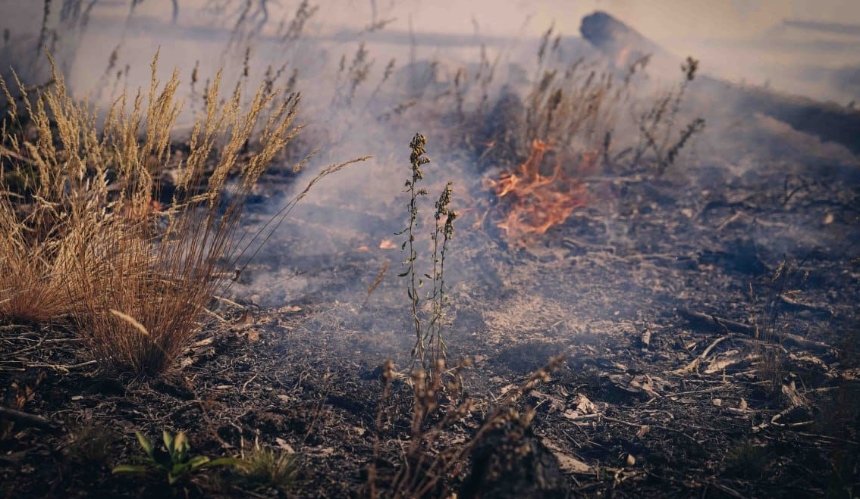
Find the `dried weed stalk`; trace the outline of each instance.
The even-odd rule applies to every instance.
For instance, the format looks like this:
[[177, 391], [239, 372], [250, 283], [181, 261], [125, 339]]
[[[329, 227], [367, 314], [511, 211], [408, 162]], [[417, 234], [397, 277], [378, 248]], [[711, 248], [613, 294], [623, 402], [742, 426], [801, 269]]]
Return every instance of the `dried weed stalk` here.
[[[442, 333], [445, 307], [447, 299], [445, 295], [444, 266], [449, 242], [454, 232], [454, 225], [457, 215], [450, 207], [452, 191], [452, 182], [447, 183], [435, 204], [434, 231], [431, 235], [432, 245], [431, 263], [432, 267], [432, 274], [420, 272], [417, 267], [418, 261], [418, 253], [416, 247], [416, 231], [420, 220], [419, 199], [427, 195], [427, 190], [417, 186], [424, 177], [422, 167], [430, 162], [426, 155], [426, 139], [422, 134], [416, 134], [410, 143], [410, 159], [411, 177], [404, 183], [410, 198], [407, 206], [408, 214], [408, 224], [398, 235], [407, 235], [400, 249], [406, 251], [405, 270], [398, 276], [407, 278], [407, 295], [410, 300], [410, 313], [416, 340], [412, 353], [413, 359], [421, 364], [423, 369], [432, 370], [439, 360], [445, 360], [447, 353]], [[432, 282], [432, 289], [427, 297], [431, 302], [431, 310], [429, 319], [425, 317], [421, 310], [422, 299], [420, 291], [426, 279]], [[426, 355], [429, 349], [430, 357]]]
[[675, 136], [675, 127], [681, 109], [681, 105], [690, 83], [694, 81], [699, 65], [699, 61], [688, 56], [681, 68], [684, 78], [677, 88], [669, 91], [655, 101], [651, 108], [641, 115], [637, 122], [640, 135], [639, 141], [634, 150], [633, 165], [640, 165], [648, 152], [652, 153], [653, 157], [650, 163], [654, 165], [654, 171], [661, 176], [676, 160], [680, 152], [693, 136], [703, 131], [705, 126], [705, 120], [700, 117], [694, 118]]

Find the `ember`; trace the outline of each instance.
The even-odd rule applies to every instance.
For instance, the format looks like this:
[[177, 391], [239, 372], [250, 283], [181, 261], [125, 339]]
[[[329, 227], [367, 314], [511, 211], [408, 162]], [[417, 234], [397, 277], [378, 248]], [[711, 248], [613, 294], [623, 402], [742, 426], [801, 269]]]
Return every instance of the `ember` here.
[[[514, 172], [504, 172], [498, 180], [488, 179], [488, 185], [498, 197], [511, 200], [507, 205], [507, 215], [497, 223], [498, 227], [504, 230], [508, 239], [519, 244], [527, 243], [530, 237], [546, 233], [552, 227], [562, 223], [578, 208], [585, 206], [587, 202], [587, 193], [585, 184], [565, 171], [563, 161], [555, 159], [551, 174], [545, 175], [540, 172], [548, 153], [553, 151], [552, 146], [540, 140], [533, 140], [529, 156]], [[579, 173], [586, 171], [594, 164], [595, 154], [585, 153], [575, 171]]]
[[393, 240], [387, 239], [383, 239], [379, 244], [379, 249], [387, 250], [396, 249], [397, 249], [397, 244], [392, 241]]

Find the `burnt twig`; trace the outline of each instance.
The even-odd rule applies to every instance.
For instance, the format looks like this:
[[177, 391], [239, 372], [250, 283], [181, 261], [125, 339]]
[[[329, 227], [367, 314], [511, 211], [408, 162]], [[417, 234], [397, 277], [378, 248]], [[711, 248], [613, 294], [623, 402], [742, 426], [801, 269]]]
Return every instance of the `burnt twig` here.
[[[691, 311], [683, 309], [678, 309], [678, 314], [682, 317], [687, 320], [689, 324], [695, 328], [702, 329], [707, 329], [716, 328], [721, 331], [744, 334], [750, 336], [757, 337], [757, 328], [751, 325], [746, 324], [722, 318], [714, 315]], [[820, 351], [830, 351], [831, 347], [826, 344], [812, 340], [790, 333], [774, 332], [773, 336], [783, 342], [804, 348]]]
[[713, 342], [698, 356], [692, 361], [684, 367], [673, 371], [672, 374], [682, 374], [694, 372], [698, 367], [708, 356], [713, 349], [719, 344], [725, 340], [730, 338], [733, 335], [726, 335], [717, 339]]
[[829, 316], [833, 316], [833, 311], [825, 306], [820, 306], [801, 302], [782, 293], [778, 298], [781, 304], [790, 309], [799, 310], [804, 310]]
[[58, 426], [46, 418], [14, 409], [0, 406], [0, 418], [10, 420], [23, 425], [37, 427], [49, 430], [57, 430]]

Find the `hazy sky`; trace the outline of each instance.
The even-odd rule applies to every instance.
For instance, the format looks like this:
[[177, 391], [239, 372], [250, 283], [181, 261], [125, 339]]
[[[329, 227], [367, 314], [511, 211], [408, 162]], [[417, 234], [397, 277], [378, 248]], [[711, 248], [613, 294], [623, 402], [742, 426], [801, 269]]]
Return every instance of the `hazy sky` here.
[[[548, 2], [556, 9], [570, 8], [581, 14], [597, 9], [605, 10], [616, 15], [631, 24], [650, 37], [657, 40], [667, 40], [677, 38], [723, 38], [746, 37], [759, 33], [787, 18], [800, 18], [808, 20], [849, 23], [860, 23], [860, 1], [856, 0], [639, 0], [557, 0]], [[577, 15], [572, 18], [574, 27], [578, 27]]]
[[[484, 34], [510, 34], [519, 30], [530, 15], [527, 31], [531, 33], [540, 32], [553, 21], [564, 34], [576, 34], [582, 16], [599, 9], [607, 11], [634, 25], [644, 33], [656, 40], [669, 40], [679, 38], [730, 38], [751, 36], [780, 23], [785, 18], [860, 24], [860, 0], [482, 0], [375, 0], [381, 17], [398, 19], [391, 27], [406, 30], [410, 15], [417, 29], [447, 32], [471, 33], [476, 19]], [[362, 25], [369, 21], [370, 0], [318, 0], [310, 3], [322, 6], [318, 18], [329, 24]], [[170, 14], [170, 0], [145, 0], [139, 8], [140, 12]], [[272, 3], [273, 18], [280, 18], [279, 10], [285, 14], [293, 12], [299, 0], [282, 0]], [[194, 7], [205, 4], [206, 0], [180, 0], [189, 19], [195, 20]], [[0, 4], [21, 6], [21, 0], [0, 0]], [[112, 3], [122, 5], [129, 2], [103, 0], [103, 4]]]
[[[400, 25], [410, 13], [414, 19], [421, 19], [422, 25], [442, 31], [473, 32], [472, 17], [477, 20], [483, 32], [497, 34], [510, 33], [520, 28], [527, 15], [534, 15], [529, 24], [529, 32], [540, 31], [554, 21], [559, 30], [567, 34], [577, 34], [581, 17], [595, 10], [605, 10], [636, 26], [639, 30], [656, 40], [668, 40], [680, 38], [734, 38], [754, 35], [782, 22], [785, 18], [800, 18], [809, 20], [860, 24], [860, 0], [514, 0], [510, 1], [490, 0], [403, 0], [399, 1], [377, 0], [381, 12], [393, 4], [390, 11]], [[336, 0], [325, 3], [332, 15], [348, 20], [355, 9], [364, 9], [368, 2], [358, 0]]]
[[[391, 28], [407, 29], [410, 15], [417, 29], [447, 32], [471, 33], [476, 20], [483, 34], [509, 34], [517, 32], [528, 18], [527, 33], [537, 33], [553, 22], [563, 34], [577, 34], [581, 17], [597, 9], [609, 11], [657, 41], [690, 38], [698, 39], [747, 37], [760, 33], [787, 18], [860, 24], [860, 0], [507, 0], [375, 0], [381, 16], [398, 18]], [[363, 25], [369, 21], [370, 0], [319, 0], [311, 3], [322, 5], [318, 18], [329, 24]], [[0, 0], [0, 27], [15, 30], [24, 26], [38, 27], [41, 16], [41, 0]], [[145, 0], [138, 9], [143, 14], [170, 15], [171, 0]], [[194, 22], [199, 19], [195, 10], [207, 0], [180, 0], [185, 20]], [[281, 0], [273, 3], [273, 18], [279, 18], [278, 9], [285, 14], [294, 10], [299, 0]], [[126, 13], [128, 1], [118, 0], [101, 0], [99, 9], [107, 10], [112, 3], [118, 12]]]
[[[835, 68], [860, 66], [860, 36], [835, 35], [815, 32], [802, 33], [802, 38], [781, 39], [773, 29], [787, 19], [795, 19], [860, 25], [860, 0], [374, 0], [310, 0], [321, 8], [310, 24], [308, 31], [336, 31], [344, 27], [363, 29], [371, 22], [371, 4], [376, 3], [379, 19], [396, 19], [385, 30], [406, 32], [412, 26], [415, 31], [472, 34], [476, 28], [485, 36], [538, 36], [552, 24], [561, 35], [578, 36], [582, 17], [596, 10], [607, 11], [680, 56], [693, 55], [702, 59], [704, 70], [733, 79], [757, 82], [771, 81], [790, 91], [839, 100], [851, 97], [843, 94], [830, 94], [815, 87], [820, 79], [806, 68]], [[13, 36], [30, 33], [32, 37], [39, 33], [43, 0], [0, 0], [0, 30], [9, 29]], [[210, 0], [179, 0], [181, 7], [180, 26], [222, 24], [229, 28], [231, 21], [201, 13], [201, 7]], [[103, 67], [115, 42], [91, 34], [78, 62], [89, 60], [99, 68]], [[130, 0], [99, 0], [93, 16], [120, 26], [128, 13]], [[136, 17], [170, 20], [171, 0], [144, 0], [137, 8]], [[290, 19], [300, 0], [270, 0], [271, 13], [269, 29], [275, 29], [281, 19]], [[797, 75], [801, 70], [813, 75], [802, 82]], [[131, 54], [133, 42], [124, 44], [124, 56]], [[235, 9], [242, 4], [237, 0], [227, 0], [226, 4]], [[147, 60], [154, 47], [141, 50]], [[76, 67], [79, 72], [92, 72], [91, 67]], [[193, 59], [201, 58], [201, 54], [188, 54]]]

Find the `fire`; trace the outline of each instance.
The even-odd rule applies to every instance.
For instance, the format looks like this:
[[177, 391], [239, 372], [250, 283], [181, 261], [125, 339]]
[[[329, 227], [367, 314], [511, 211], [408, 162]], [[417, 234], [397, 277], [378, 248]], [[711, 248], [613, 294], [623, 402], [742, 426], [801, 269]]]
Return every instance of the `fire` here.
[[397, 244], [391, 240], [389, 239], [382, 239], [378, 247], [384, 250], [397, 249]]
[[[507, 215], [497, 223], [509, 239], [521, 243], [534, 236], [543, 234], [553, 226], [563, 223], [576, 209], [585, 206], [587, 200], [585, 184], [565, 173], [561, 161], [556, 161], [551, 175], [543, 175], [540, 170], [546, 156], [552, 149], [547, 143], [534, 139], [529, 156], [515, 171], [502, 174], [498, 180], [489, 180], [488, 185], [498, 197], [510, 200]], [[582, 159], [581, 168], [593, 166], [595, 155], [585, 154]]]

